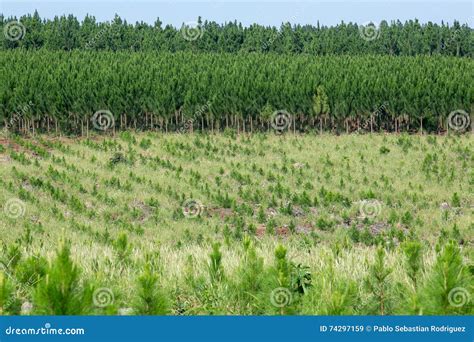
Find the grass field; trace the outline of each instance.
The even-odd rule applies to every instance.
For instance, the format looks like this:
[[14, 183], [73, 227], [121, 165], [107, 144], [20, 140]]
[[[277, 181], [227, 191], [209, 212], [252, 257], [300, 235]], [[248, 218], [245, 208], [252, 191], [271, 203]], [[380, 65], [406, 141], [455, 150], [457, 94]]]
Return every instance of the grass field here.
[[[396, 314], [472, 314], [474, 221], [474, 141], [471, 136], [357, 135], [236, 135], [231, 132], [218, 135], [142, 133], [122, 132], [115, 137], [97, 136], [83, 140], [40, 136], [25, 138], [3, 135], [0, 153], [0, 202], [3, 207], [0, 223], [1, 234], [0, 313], [105, 314]], [[80, 308], [66, 303], [81, 299], [84, 304]], [[61, 305], [54, 305], [54, 296], [62, 296]]]

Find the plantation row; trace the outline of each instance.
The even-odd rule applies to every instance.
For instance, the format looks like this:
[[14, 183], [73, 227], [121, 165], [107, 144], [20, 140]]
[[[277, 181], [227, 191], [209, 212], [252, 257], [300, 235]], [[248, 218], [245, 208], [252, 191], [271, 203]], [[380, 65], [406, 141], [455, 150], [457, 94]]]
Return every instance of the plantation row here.
[[[4, 274], [2, 311], [9, 314], [17, 313], [21, 304], [25, 312], [41, 313], [142, 314], [163, 313], [186, 314], [409, 314], [432, 313], [461, 314], [472, 313], [473, 231], [472, 214], [472, 140], [470, 136], [366, 135], [347, 135], [297, 136], [214, 134], [175, 135], [150, 132], [137, 134], [126, 131], [111, 137], [51, 140], [49, 136], [38, 136], [34, 139], [5, 135], [0, 146], [0, 197], [3, 213], [0, 217], [0, 269]], [[54, 254], [59, 239], [71, 240], [70, 259], [66, 249]], [[72, 288], [72, 299], [54, 301], [55, 297], [68, 298], [60, 289]], [[61, 307], [59, 302], [72, 303]]]
[[24, 48], [28, 49], [73, 50], [77, 49], [117, 51], [121, 50], [173, 52], [179, 51], [212, 52], [267, 52], [296, 54], [303, 53], [314, 55], [355, 55], [378, 54], [411, 56], [420, 55], [474, 56], [473, 29], [456, 21], [451, 25], [431, 23], [423, 24], [414, 19], [403, 23], [399, 21], [360, 24], [344, 23], [331, 27], [316, 25], [294, 25], [286, 22], [278, 28], [254, 24], [245, 28], [238, 22], [229, 22], [222, 25], [215, 22], [203, 21], [199, 18], [197, 22], [184, 24], [180, 29], [169, 25], [163, 26], [159, 18], [153, 25], [143, 23], [129, 24], [116, 15], [111, 22], [97, 23], [94, 17], [86, 16], [82, 22], [72, 15], [56, 17], [52, 20], [42, 20], [37, 12], [32, 15], [25, 15], [17, 19], [0, 16], [0, 30], [6, 31], [6, 38], [0, 44], [0, 49]]
[[[345, 56], [335, 57], [285, 56], [254, 54], [202, 54], [189, 53], [161, 54], [139, 53], [32, 51], [14, 50], [0, 52], [0, 62], [3, 67], [0, 78], [0, 119], [3, 125], [18, 131], [55, 130], [85, 134], [91, 129], [135, 128], [188, 131], [196, 129], [219, 130], [230, 127], [243, 131], [265, 130], [269, 129], [303, 131], [315, 129], [348, 131], [363, 130], [420, 130], [437, 131], [451, 129], [465, 131], [470, 129], [469, 113], [474, 109], [474, 75], [466, 71], [474, 69], [474, 61], [470, 59], [439, 57], [399, 57], [377, 56], [353, 57]], [[453, 111], [457, 111], [458, 117], [449, 116]]]
[[[345, 249], [332, 249], [320, 260], [325, 266], [326, 275], [313, 274], [309, 267], [294, 262], [288, 257], [286, 248], [279, 244], [275, 249], [273, 261], [267, 265], [259, 254], [252, 239], [245, 235], [242, 247], [238, 252], [239, 259], [237, 267], [231, 272], [223, 267], [224, 254], [219, 243], [214, 243], [208, 260], [205, 264], [197, 265], [193, 258], [189, 256], [186, 269], [172, 289], [163, 285], [163, 264], [158, 253], [147, 253], [141, 260], [131, 259], [131, 248], [124, 234], [114, 241], [115, 259], [116, 266], [121, 274], [126, 267], [134, 267], [139, 270], [139, 276], [134, 280], [130, 302], [124, 301], [123, 295], [113, 288], [103, 286], [108, 284], [100, 276], [90, 279], [84, 278], [82, 269], [72, 260], [70, 243], [64, 243], [50, 262], [40, 254], [23, 258], [20, 245], [3, 246], [0, 262], [0, 315], [38, 314], [43, 315], [76, 315], [99, 314], [117, 315], [212, 314], [282, 315], [307, 314], [335, 315], [440, 314], [474, 314], [474, 306], [470, 300], [473, 287], [473, 272], [463, 260], [464, 256], [460, 248], [454, 240], [441, 239], [436, 247], [436, 257], [433, 265], [425, 265], [425, 253], [433, 253], [429, 247], [418, 241], [407, 241], [394, 251], [388, 251], [382, 247], [377, 248], [373, 259], [365, 261], [364, 268], [365, 276], [361, 285], [342, 274], [333, 273], [337, 262], [341, 262]], [[387, 255], [397, 256], [404, 274], [395, 276], [393, 267], [387, 263]], [[25, 239], [22, 243], [27, 249], [31, 242]]]

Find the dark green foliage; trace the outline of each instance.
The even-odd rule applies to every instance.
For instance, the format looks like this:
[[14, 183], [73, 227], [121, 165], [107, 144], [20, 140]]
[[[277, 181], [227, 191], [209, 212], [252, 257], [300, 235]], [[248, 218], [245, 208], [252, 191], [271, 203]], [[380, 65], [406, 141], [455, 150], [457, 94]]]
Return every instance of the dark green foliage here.
[[296, 265], [292, 264], [291, 271], [291, 278], [292, 290], [298, 293], [302, 294], [306, 294], [309, 289], [312, 285], [312, 276], [309, 267], [299, 264]]
[[20, 249], [20, 245], [16, 244], [13, 244], [9, 246], [3, 246], [4, 253], [2, 258], [0, 261], [0, 265], [4, 270], [8, 272], [12, 272], [20, 261], [22, 257], [22, 253]]
[[351, 226], [348, 231], [348, 234], [352, 241], [356, 243], [360, 242], [360, 235], [361, 235], [359, 230], [355, 225], [351, 225]]
[[287, 249], [282, 245], [278, 245], [275, 250], [275, 257], [277, 277], [278, 282], [281, 287], [290, 288], [290, 264], [286, 257]]
[[[452, 25], [427, 23], [423, 24], [417, 20], [384, 22], [380, 21], [379, 32], [380, 38], [369, 42], [364, 40], [360, 32], [363, 26], [353, 23], [344, 23], [334, 26], [308, 25], [293, 25], [289, 23], [282, 23], [280, 27], [252, 24], [249, 28], [236, 21], [230, 21], [224, 24], [198, 19], [202, 37], [194, 42], [187, 42], [180, 31], [187, 28], [182, 26], [176, 28], [170, 25], [163, 26], [159, 18], [152, 25], [141, 21], [134, 24], [128, 23], [117, 15], [109, 22], [97, 22], [94, 16], [87, 15], [82, 22], [71, 14], [44, 20], [39, 16], [38, 11], [18, 18], [25, 27], [27, 33], [24, 38], [17, 41], [3, 40], [0, 49], [9, 49], [13, 48], [63, 50], [69, 51], [73, 49], [118, 51], [122, 50], [141, 51], [167, 51], [218, 52], [250, 52], [323, 55], [335, 55], [339, 54], [356, 55], [365, 54], [414, 55], [424, 54], [429, 55], [473, 56], [474, 52], [470, 40], [473, 30], [466, 24], [461, 25], [457, 20]], [[5, 18], [0, 15], [0, 30], [3, 31], [3, 26], [14, 18]]]
[[[464, 58], [424, 56], [408, 57], [376, 56], [353, 57], [349, 56], [324, 56], [316, 59], [312, 55], [240, 54], [194, 54], [189, 52], [167, 53], [88, 51], [38, 51], [10, 50], [0, 52], [0, 64], [9, 65], [0, 75], [0, 123], [9, 122], [15, 115], [19, 104], [32, 102], [31, 110], [9, 128], [14, 131], [24, 130], [22, 120], [33, 120], [39, 124], [39, 130], [48, 130], [44, 112], [61, 130], [76, 134], [85, 134], [82, 123], [89, 120], [97, 110], [109, 110], [114, 116], [116, 129], [134, 127], [151, 130], [150, 118], [163, 124], [152, 126], [163, 131], [179, 130], [184, 122], [194, 115], [198, 130], [224, 129], [231, 127], [238, 130], [271, 130], [272, 115], [264, 115], [268, 104], [277, 109], [284, 108], [294, 116], [295, 126], [291, 127], [297, 131], [316, 130], [366, 129], [368, 122], [372, 122], [373, 129], [395, 130], [395, 119], [401, 115], [407, 115], [407, 122], [397, 125], [397, 131], [417, 128], [419, 112], [426, 118], [423, 128], [426, 132], [446, 129], [446, 118], [455, 108], [469, 111], [473, 100], [472, 82], [465, 81], [465, 70], [472, 69], [473, 60]], [[319, 86], [324, 88], [329, 115], [315, 116], [314, 97]], [[338, 193], [327, 192], [322, 198], [325, 204], [339, 203], [349, 207], [349, 200]], [[372, 117], [373, 110], [388, 100], [391, 104], [386, 108], [390, 115]], [[36, 80], [43, 74], [48, 74], [35, 89], [34, 97], [28, 90], [30, 80]], [[20, 153], [12, 152], [10, 157], [25, 163], [31, 162]], [[422, 167], [430, 173], [436, 172], [436, 160], [429, 164]], [[63, 81], [66, 70], [74, 70], [74, 77]], [[224, 208], [232, 205], [225, 196], [221, 194]], [[198, 110], [210, 101], [206, 113]], [[239, 181], [248, 183], [248, 178], [239, 176]], [[142, 140], [142, 147], [146, 148], [148, 143]], [[201, 70], [198, 76], [193, 70]], [[349, 81], [340, 82], [342, 77]], [[129, 140], [130, 145], [137, 143]]]
[[474, 287], [474, 277], [469, 271], [467, 265], [464, 264], [460, 248], [454, 241], [448, 241], [444, 246], [437, 258], [436, 262], [432, 270], [423, 292], [424, 296], [424, 314], [442, 314], [446, 315], [457, 314], [473, 314], [474, 306], [471, 299]]
[[250, 239], [247, 235], [243, 240], [244, 246], [244, 254], [237, 272], [237, 277], [236, 292], [238, 299], [241, 303], [243, 309], [247, 308], [250, 313], [255, 314], [262, 313], [256, 305], [255, 298], [263, 291], [265, 284], [264, 262], [262, 257], [258, 256], [257, 252]]
[[212, 252], [210, 255], [209, 269], [209, 273], [211, 281], [212, 284], [216, 284], [220, 282], [224, 277], [224, 273], [222, 265], [222, 254], [220, 251], [220, 244], [215, 242], [212, 246]]
[[388, 154], [390, 151], [390, 149], [385, 146], [381, 146], [379, 150], [380, 154]]
[[367, 305], [367, 309], [370, 314], [387, 315], [392, 312], [393, 297], [390, 280], [390, 276], [392, 272], [392, 269], [388, 267], [385, 262], [385, 250], [380, 246], [376, 251], [375, 262], [369, 265], [369, 273], [365, 280], [365, 286], [368, 291], [369, 297]]
[[265, 223], [267, 218], [266, 219], [266, 215], [263, 206], [260, 206], [257, 215], [257, 219], [258, 223]]
[[146, 138], [145, 138], [140, 141], [140, 146], [141, 148], [146, 150], [150, 148], [152, 144], [151, 140]]
[[70, 255], [70, 248], [68, 244], [64, 243], [57, 252], [56, 258], [51, 263], [46, 270], [46, 274], [38, 284], [33, 295], [34, 313], [42, 315], [81, 315], [90, 313], [92, 306], [92, 301], [93, 289], [88, 283], [80, 278], [81, 272], [79, 268], [73, 262]]
[[330, 231], [332, 230], [334, 226], [334, 222], [329, 219], [327, 219], [323, 217], [319, 217], [316, 221], [315, 223], [317, 228], [324, 231]]
[[0, 269], [0, 316], [5, 315], [18, 315], [20, 312], [21, 304], [20, 300], [16, 297], [14, 285], [8, 277], [9, 276]]
[[18, 264], [15, 271], [15, 277], [22, 285], [27, 286], [33, 286], [37, 284], [45, 275], [47, 271], [47, 261], [44, 257], [38, 256], [31, 256]]
[[374, 244], [375, 242], [375, 238], [373, 234], [371, 232], [368, 227], [365, 227], [363, 231], [360, 233], [359, 238], [360, 242], [364, 243], [364, 244], [369, 246]]
[[125, 156], [122, 152], [116, 152], [109, 160], [109, 164], [111, 165], [115, 165], [121, 163], [127, 163], [127, 160]]
[[169, 304], [167, 298], [160, 287], [158, 276], [155, 271], [153, 271], [150, 265], [146, 265], [145, 269], [138, 279], [137, 284], [137, 293], [135, 302], [133, 306], [134, 314], [141, 315], [164, 315], [169, 313]]
[[460, 197], [457, 192], [454, 192], [451, 201], [451, 205], [454, 207], [461, 207], [461, 201]]
[[[360, 300], [358, 297], [358, 285], [356, 281], [342, 277], [334, 273], [331, 265], [328, 273], [319, 277], [315, 277], [313, 286], [302, 298], [302, 309], [304, 314], [319, 315], [350, 315], [356, 313], [356, 308]], [[335, 262], [331, 258], [328, 262]]]
[[422, 271], [422, 244], [417, 241], [406, 241], [403, 245], [403, 251], [405, 255], [406, 261], [406, 265], [407, 273], [409, 277], [412, 281], [415, 289], [417, 288], [419, 282], [418, 280], [420, 276], [420, 272]]
[[118, 236], [116, 240], [114, 241], [113, 246], [116, 252], [117, 258], [120, 263], [128, 263], [131, 252], [131, 247], [128, 241], [128, 237], [126, 233], [122, 231]]

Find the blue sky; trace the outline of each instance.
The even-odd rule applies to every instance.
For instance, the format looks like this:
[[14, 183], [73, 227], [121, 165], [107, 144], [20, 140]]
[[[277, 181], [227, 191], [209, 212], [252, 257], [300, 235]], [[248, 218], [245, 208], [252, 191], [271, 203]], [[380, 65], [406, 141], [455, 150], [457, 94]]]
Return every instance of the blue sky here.
[[265, 25], [279, 25], [284, 22], [307, 24], [315, 24], [318, 19], [322, 25], [334, 25], [342, 21], [349, 22], [365, 23], [369, 21], [378, 22], [383, 19], [388, 20], [404, 20], [417, 18], [422, 22], [430, 21], [439, 23], [442, 21], [452, 23], [455, 19], [474, 27], [474, 1], [464, 0], [413, 0], [385, 0], [371, 1], [347, 0], [323, 1], [319, 0], [293, 1], [271, 1], [267, 0], [253, 1], [231, 1], [227, 0], [209, 1], [200, 1], [124, 0], [14, 0], [0, 0], [0, 12], [7, 16], [19, 16], [26, 13], [32, 13], [36, 8], [42, 17], [51, 18], [57, 15], [74, 13], [80, 20], [87, 14], [93, 14], [98, 21], [111, 20], [116, 13], [130, 22], [142, 21], [153, 23], [158, 16], [164, 24], [179, 26], [184, 22], [193, 21], [200, 15], [205, 19], [212, 20], [222, 23], [236, 19], [246, 25], [257, 23]]

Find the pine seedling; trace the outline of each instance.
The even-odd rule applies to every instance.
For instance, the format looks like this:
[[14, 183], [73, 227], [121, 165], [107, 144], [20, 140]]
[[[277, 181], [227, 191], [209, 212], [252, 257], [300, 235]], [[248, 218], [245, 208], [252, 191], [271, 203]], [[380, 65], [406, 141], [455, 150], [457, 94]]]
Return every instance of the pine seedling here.
[[22, 257], [22, 253], [18, 244], [13, 244], [7, 247], [4, 247], [4, 256], [0, 261], [0, 262], [4, 268], [8, 271], [12, 272], [20, 261]]
[[215, 242], [212, 246], [212, 252], [210, 255], [210, 261], [208, 267], [210, 277], [212, 286], [213, 285], [215, 285], [222, 281], [224, 277], [224, 273], [222, 263], [222, 254], [220, 251], [220, 244]]
[[419, 281], [418, 281], [420, 273], [422, 269], [422, 244], [417, 241], [406, 241], [402, 246], [405, 257], [406, 265], [406, 270], [409, 277], [413, 283], [414, 288], [416, 292], [418, 287]]
[[[263, 258], [259, 256], [251, 240], [248, 236], [245, 236], [243, 241], [244, 245], [244, 254], [237, 272], [238, 280], [236, 288], [236, 292], [239, 300], [244, 308], [251, 307], [253, 300], [263, 289], [265, 277], [264, 272], [264, 265]], [[262, 312], [254, 312], [253, 308], [250, 308], [251, 313], [256, 314]]]
[[20, 300], [16, 297], [15, 293], [15, 289], [13, 284], [8, 277], [4, 272], [0, 270], [0, 316], [11, 315], [18, 315], [21, 310], [21, 304]]
[[287, 251], [285, 247], [279, 244], [275, 250], [275, 256], [277, 276], [277, 280], [280, 287], [290, 288], [290, 264], [286, 257]]
[[368, 309], [370, 314], [386, 315], [391, 313], [391, 309], [392, 300], [391, 296], [390, 275], [392, 273], [392, 269], [387, 267], [385, 263], [385, 251], [381, 246], [377, 250], [374, 264], [369, 265], [369, 273], [365, 280], [365, 286], [369, 293]]
[[195, 273], [195, 262], [193, 257], [190, 253], [187, 257], [184, 270], [184, 280], [186, 284], [192, 288], [194, 288], [195, 284], [195, 278], [196, 280]]
[[454, 225], [451, 232], [451, 236], [453, 240], [459, 243], [463, 243], [463, 237], [457, 225], [458, 224], [454, 224]]
[[64, 243], [62, 247], [57, 252], [56, 259], [47, 267], [46, 274], [38, 284], [33, 295], [34, 313], [41, 315], [79, 315], [88, 314], [92, 306], [92, 301], [93, 289], [84, 281], [80, 281], [80, 270], [73, 262], [70, 255], [70, 248], [68, 243]]
[[311, 308], [311, 314], [330, 315], [349, 315], [354, 314], [354, 309], [355, 303], [358, 303], [358, 298], [357, 293], [358, 287], [355, 281], [348, 279], [343, 279], [337, 278], [332, 275], [329, 275], [330, 278], [326, 287], [317, 289], [316, 292], [312, 289], [307, 296], [303, 297], [303, 303], [309, 301], [312, 306], [316, 306], [319, 310], [318, 312], [314, 312], [314, 308]]
[[283, 245], [278, 245], [275, 250], [275, 267], [273, 271], [276, 279], [276, 287], [273, 288], [270, 297], [270, 302], [273, 307], [272, 311], [276, 310], [280, 315], [291, 314], [295, 313], [295, 308], [294, 304], [298, 293], [293, 291], [291, 279], [291, 264], [287, 258], [287, 250]]
[[167, 298], [160, 288], [158, 276], [149, 265], [146, 265], [143, 273], [138, 277], [137, 292], [138, 294], [134, 304], [134, 313], [141, 315], [164, 315], [169, 313], [169, 306]]
[[269, 219], [266, 225], [266, 234], [270, 235], [271, 236], [275, 234], [276, 223], [274, 219], [272, 218], [270, 219]]
[[113, 246], [116, 252], [117, 258], [119, 262], [120, 263], [125, 264], [129, 262], [129, 258], [131, 253], [131, 248], [128, 241], [128, 237], [126, 233], [122, 231], [122, 234], [121, 232], [115, 241], [114, 240]]
[[260, 206], [258, 211], [257, 218], [258, 223], [262, 223], [261, 224], [266, 222], [266, 215], [263, 206]]
[[444, 246], [437, 258], [426, 286], [423, 292], [424, 295], [422, 305], [425, 310], [424, 314], [439, 314], [443, 315], [458, 314], [473, 314], [472, 294], [474, 287], [474, 276], [469, 272], [468, 267], [464, 264], [460, 248], [454, 241], [448, 241]]
[[38, 255], [34, 255], [27, 258], [19, 263], [15, 271], [15, 277], [20, 283], [25, 286], [34, 286], [45, 276], [47, 269], [48, 264], [46, 259]]
[[461, 206], [461, 201], [460, 197], [457, 192], [454, 192], [451, 201], [451, 205], [456, 208], [462, 207]]
[[398, 282], [395, 287], [395, 291], [400, 299], [400, 305], [398, 309], [400, 312], [414, 314], [422, 314], [423, 311], [420, 305], [420, 297], [419, 290], [421, 274], [423, 268], [422, 264], [423, 258], [423, 253], [422, 255], [423, 247], [419, 241], [413, 240], [408, 240], [402, 244], [401, 248], [405, 258], [404, 266], [408, 276], [411, 281], [411, 286], [407, 287], [405, 284]]

